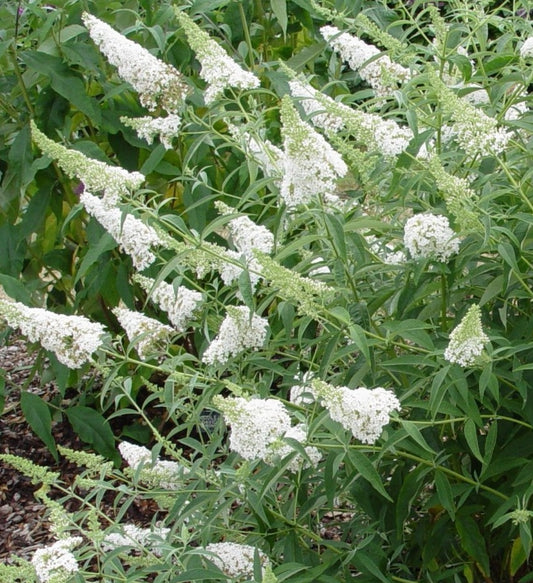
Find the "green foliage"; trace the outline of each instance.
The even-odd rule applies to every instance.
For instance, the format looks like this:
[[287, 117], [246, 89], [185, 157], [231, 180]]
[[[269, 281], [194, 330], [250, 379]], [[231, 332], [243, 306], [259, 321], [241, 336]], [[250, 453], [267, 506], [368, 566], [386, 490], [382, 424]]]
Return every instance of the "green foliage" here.
[[[47, 351], [48, 372], [58, 383], [60, 396], [49, 402], [23, 389], [20, 404], [30, 426], [57, 458], [58, 452], [80, 466], [79, 479], [67, 486], [57, 475], [11, 455], [0, 458], [39, 482], [58, 537], [84, 533], [84, 541], [74, 552], [80, 568], [71, 581], [263, 581], [267, 582], [398, 581], [527, 583], [531, 579], [533, 431], [531, 343], [533, 262], [531, 160], [533, 117], [530, 107], [533, 60], [520, 49], [533, 34], [527, 3], [399, 2], [197, 0], [189, 2], [36, 2], [0, 5], [0, 175], [0, 284], [17, 307], [0, 297], [5, 322], [45, 345], [61, 344]], [[132, 80], [101, 53], [83, 25], [85, 10], [174, 68], [190, 92], [176, 112], [143, 108]], [[83, 316], [106, 327], [97, 351], [78, 369], [68, 370], [58, 355], [85, 339], [82, 330], [65, 344], [48, 313]], [[79, 182], [95, 166], [92, 185], [115, 168], [145, 174], [142, 188], [123, 183], [118, 203], [90, 209], [88, 194], [103, 198]], [[231, 576], [206, 546], [223, 541], [255, 546], [248, 574]], [[51, 422], [63, 414], [83, 441], [104, 458], [56, 449]], [[353, 70], [335, 46], [344, 31], [376, 45]], [[179, 130], [157, 139], [120, 119], [145, 117], [164, 126], [169, 114], [180, 115]], [[447, 218], [434, 235], [408, 237], [407, 219], [430, 214]], [[152, 534], [125, 535], [131, 509], [140, 503], [150, 510]], [[23, 305], [42, 308], [43, 320], [34, 329]], [[194, 298], [195, 308], [178, 325], [175, 310]], [[148, 447], [128, 458], [123, 444], [131, 439]], [[151, 254], [140, 277], [134, 266], [139, 252]], [[61, 513], [62, 504], [77, 499], [75, 513]], [[257, 417], [244, 422], [241, 415], [255, 404]], [[127, 323], [117, 321], [117, 306], [131, 314]], [[218, 412], [230, 393], [235, 410]], [[326, 41], [320, 29], [325, 25], [338, 27]], [[1, 376], [0, 410], [8, 387]], [[117, 441], [128, 467], [119, 468]], [[109, 546], [109, 535], [122, 536], [122, 543]], [[216, 54], [216, 64], [201, 61]]]

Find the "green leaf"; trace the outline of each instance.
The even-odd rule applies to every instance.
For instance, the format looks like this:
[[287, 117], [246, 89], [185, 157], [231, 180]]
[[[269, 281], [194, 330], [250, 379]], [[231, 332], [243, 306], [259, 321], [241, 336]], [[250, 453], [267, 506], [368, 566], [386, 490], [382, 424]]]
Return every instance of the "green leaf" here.
[[352, 561], [356, 568], [362, 572], [362, 573], [369, 574], [376, 578], [376, 580], [382, 581], [384, 583], [390, 583], [390, 579], [385, 575], [384, 575], [379, 567], [364, 550], [354, 554]]
[[437, 470], [435, 473], [435, 485], [439, 501], [442, 506], [449, 514], [452, 521], [455, 520], [455, 512], [456, 510], [453, 497], [453, 492], [447, 476], [441, 471]]
[[367, 361], [370, 362], [371, 358], [370, 356], [370, 352], [365, 333], [363, 328], [357, 324], [352, 324], [349, 328], [349, 337], [353, 340], [355, 344], [362, 353]]
[[483, 463], [484, 459], [479, 448], [477, 427], [472, 419], [468, 419], [465, 424], [464, 428], [464, 432], [465, 438], [470, 449], [476, 458]]
[[296, 72], [301, 72], [309, 62], [322, 55], [326, 46], [327, 46], [325, 42], [320, 42], [304, 48], [297, 54], [291, 58], [286, 63], [287, 66]]
[[327, 214], [325, 216], [325, 221], [328, 234], [332, 239], [333, 245], [336, 252], [340, 259], [346, 260], [346, 252], [345, 235], [342, 223], [340, 221], [336, 216]]
[[278, 21], [283, 32], [284, 38], [286, 37], [287, 26], [288, 22], [287, 11], [287, 7], [286, 0], [271, 0], [271, 4], [272, 10]]
[[62, 59], [39, 51], [27, 51], [22, 54], [23, 60], [28, 67], [50, 78], [50, 82], [53, 89], [60, 95], [66, 99], [87, 116], [96, 125], [101, 122], [101, 113], [96, 101], [92, 99], [87, 95], [84, 82], [79, 76], [72, 72]]
[[25, 418], [28, 423], [37, 436], [44, 442], [54, 457], [57, 462], [58, 456], [55, 442], [51, 430], [51, 425], [52, 421], [50, 411], [46, 402], [39, 396], [24, 390], [21, 394], [20, 405]]
[[516, 573], [524, 563], [527, 559], [527, 555], [524, 549], [521, 538], [517, 537], [513, 542], [511, 549], [510, 559], [509, 564], [509, 573], [513, 578]]
[[469, 556], [476, 561], [484, 577], [487, 578], [490, 576], [490, 563], [486, 548], [485, 541], [479, 529], [477, 524], [471, 516], [457, 515], [455, 523], [461, 540], [462, 547]]
[[424, 449], [433, 455], [436, 455], [436, 453], [429, 445], [418, 428], [414, 423], [407, 420], [402, 419], [401, 424], [402, 426], [412, 439]]
[[111, 235], [106, 232], [100, 238], [95, 246], [90, 247], [83, 259], [76, 275], [74, 283], [77, 283], [86, 274], [89, 269], [104, 253], [117, 247], [117, 243]]
[[392, 502], [393, 500], [384, 488], [380, 475], [367, 457], [363, 454], [359, 452], [351, 450], [349, 453], [349, 457], [357, 472], [379, 493], [388, 500]]
[[81, 440], [90, 445], [99, 453], [112, 460], [117, 460], [117, 455], [114, 436], [110, 426], [103, 416], [95, 410], [85, 406], [75, 406], [66, 410], [65, 412], [74, 430]]

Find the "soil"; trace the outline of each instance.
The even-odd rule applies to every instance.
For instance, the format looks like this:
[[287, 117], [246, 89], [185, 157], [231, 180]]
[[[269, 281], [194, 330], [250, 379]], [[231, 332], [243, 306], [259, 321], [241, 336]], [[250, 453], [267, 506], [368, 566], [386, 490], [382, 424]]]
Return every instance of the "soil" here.
[[[35, 434], [26, 421], [20, 407], [20, 390], [26, 390], [38, 395], [47, 402], [59, 394], [57, 387], [52, 383], [42, 383], [40, 377], [32, 369], [36, 361], [35, 356], [29, 350], [23, 338], [10, 338], [8, 345], [0, 347], [0, 368], [5, 380], [5, 390], [0, 392], [0, 452], [20, 456], [60, 474], [61, 481], [71, 484], [79, 471], [77, 466], [60, 457], [57, 462], [44, 444]], [[13, 565], [15, 556], [29, 560], [37, 548], [55, 542], [56, 538], [50, 530], [45, 506], [36, 498], [35, 493], [41, 485], [33, 485], [30, 480], [8, 464], [0, 461], [0, 562]], [[87, 450], [87, 446], [83, 444], [66, 421], [52, 422], [52, 433], [56, 444], [75, 450]], [[129, 506], [126, 516], [128, 520], [140, 526], [149, 525], [155, 509], [147, 507], [146, 501], [140, 501]], [[108, 516], [113, 516], [117, 510], [111, 499], [101, 504]], [[1, 405], [2, 392], [5, 399], [3, 411]], [[65, 509], [71, 511], [75, 510], [71, 505]]]

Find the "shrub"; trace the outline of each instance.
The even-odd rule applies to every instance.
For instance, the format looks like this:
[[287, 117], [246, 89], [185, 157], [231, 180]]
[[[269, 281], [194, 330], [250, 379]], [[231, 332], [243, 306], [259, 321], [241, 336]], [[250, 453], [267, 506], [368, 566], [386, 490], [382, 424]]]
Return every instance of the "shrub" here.
[[[3, 239], [13, 261], [1, 271], [3, 319], [45, 347], [65, 387], [82, 383], [88, 369], [99, 375], [100, 385], [64, 411], [82, 438], [98, 453], [58, 451], [81, 467], [75, 483], [68, 486], [52, 471], [11, 455], [0, 457], [43, 485], [37, 494], [47, 505], [58, 542], [17, 567], [0, 567], [4, 578], [46, 581], [351, 581], [530, 581], [532, 424], [530, 400], [532, 275], [530, 153], [533, 116], [529, 111], [533, 32], [520, 7], [424, 3], [336, 3], [338, 12], [315, 1], [234, 2], [139, 5], [110, 14], [99, 5], [31, 6], [16, 18], [31, 48], [17, 35], [4, 93], [27, 103], [27, 118], [4, 107], [12, 144], [5, 152]], [[119, 463], [110, 422], [118, 416], [149, 428], [149, 441], [131, 428], [118, 437]], [[130, 524], [127, 510], [139, 499], [155, 510], [148, 524]], [[40, 34], [35, 18], [43, 16], [57, 37]], [[52, 448], [50, 414], [40, 434]], [[67, 513], [64, 502], [77, 499], [80, 509]], [[34, 106], [49, 98], [51, 116]], [[48, 336], [42, 321], [61, 322]], [[80, 343], [75, 359], [63, 356]]]

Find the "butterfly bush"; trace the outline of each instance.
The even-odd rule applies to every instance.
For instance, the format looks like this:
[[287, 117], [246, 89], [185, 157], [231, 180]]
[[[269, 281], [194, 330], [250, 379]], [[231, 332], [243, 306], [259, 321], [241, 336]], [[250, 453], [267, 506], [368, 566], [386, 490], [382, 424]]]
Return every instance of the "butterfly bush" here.
[[87, 190], [94, 192], [103, 192], [103, 196], [106, 206], [112, 206], [118, 203], [120, 198], [139, 188], [145, 180], [145, 176], [139, 172], [129, 172], [119, 166], [112, 166], [100, 161], [92, 159], [77, 151], [66, 147], [50, 139], [38, 129], [35, 123], [31, 121], [32, 138], [34, 142], [46, 155], [55, 160], [63, 171], [71, 178], [78, 178]]
[[483, 353], [484, 345], [490, 340], [483, 330], [481, 320], [481, 312], [479, 306], [474, 304], [469, 309], [457, 327], [451, 332], [449, 342], [444, 354], [446, 360], [464, 367], [475, 365]]
[[250, 578], [254, 576], [254, 562], [255, 554], [258, 553], [263, 572], [265, 564], [268, 564], [268, 557], [261, 551], [255, 547], [249, 545], [231, 542], [220, 542], [216, 543], [211, 543], [204, 548], [209, 553], [208, 558], [212, 562], [229, 577], [235, 578], [240, 577]]
[[[512, 465], [513, 443], [527, 443], [531, 429], [527, 406], [532, 252], [528, 240], [531, 220], [529, 86], [533, 52], [531, 22], [497, 8], [405, 3], [382, 12], [353, 5], [341, 15], [313, 0], [311, 17], [294, 33], [294, 3], [287, 3], [287, 30], [279, 2], [264, 11], [238, 2], [202, 13], [201, 2], [163, 6], [129, 28], [154, 35], [162, 54], [175, 55], [187, 77], [94, 16], [82, 14], [91, 39], [78, 35], [64, 43], [65, 68], [75, 58], [76, 76], [83, 67], [70, 43], [93, 42], [138, 94], [139, 105], [88, 70], [88, 97], [102, 107], [102, 127], [73, 103], [60, 126], [104, 144], [106, 153], [124, 146], [127, 160], [137, 159], [147, 176], [90, 158], [49, 138], [31, 122], [31, 139], [45, 156], [28, 167], [10, 165], [26, 154], [22, 132], [2, 164], [5, 217], [23, 209], [11, 224], [0, 225], [5, 250], [1, 282], [16, 300], [0, 296], [0, 315], [7, 325], [56, 354], [58, 362], [73, 370], [60, 377], [60, 399], [41, 398], [32, 422], [49, 447], [53, 436], [45, 407], [74, 424], [93, 401], [97, 410], [79, 432], [88, 447], [78, 452], [58, 447], [58, 453], [77, 468], [75, 479], [65, 483], [58, 472], [6, 453], [0, 457], [41, 487], [36, 491], [57, 542], [37, 549], [24, 568], [0, 565], [0, 582], [42, 582], [225, 579], [243, 583], [259, 577], [265, 583], [331, 580], [435, 581], [517, 579], [528, 570], [530, 546], [528, 455]], [[63, 175], [83, 182], [78, 206], [69, 197], [41, 213], [41, 192]], [[82, 231], [99, 223], [128, 257], [106, 254]], [[48, 81], [21, 55], [29, 98]], [[96, 388], [85, 388], [84, 364], [95, 367]], [[102, 319], [124, 330], [114, 335], [95, 320]], [[362, 30], [376, 46], [342, 30]], [[56, 314], [76, 308], [94, 318]], [[59, 128], [55, 111], [41, 127]], [[233, 54], [223, 49], [240, 36], [244, 37]], [[67, 256], [73, 272], [55, 272]], [[107, 17], [131, 21], [132, 13], [116, 12]], [[65, 92], [54, 72], [51, 89]], [[396, 13], [385, 32], [378, 23]], [[5, 124], [8, 139], [18, 119]], [[42, 267], [37, 286], [29, 278]], [[326, 44], [351, 67], [344, 67]]]
[[268, 329], [268, 321], [256, 314], [252, 313], [247, 306], [228, 306], [227, 315], [223, 321], [216, 337], [204, 352], [202, 358], [203, 362], [207, 364], [225, 364], [231, 356], [235, 356], [248, 349], [257, 349], [262, 347], [265, 341]]
[[333, 26], [325, 26], [320, 29], [322, 35], [328, 44], [347, 62], [351, 69], [358, 72], [362, 79], [368, 83], [374, 90], [376, 97], [381, 98], [389, 96], [398, 85], [409, 79], [411, 75], [409, 70], [399, 64], [392, 62], [388, 55], [382, 55], [377, 48], [354, 36], [344, 32]]
[[124, 441], [119, 444], [118, 448], [122, 457], [133, 471], [138, 472], [141, 481], [146, 482], [156, 487], [171, 490], [177, 490], [183, 486], [183, 479], [189, 471], [181, 464], [171, 460], [162, 460], [158, 458], [154, 461], [151, 450], [143, 446], [136, 445], [129, 442]]
[[322, 381], [314, 380], [311, 384], [311, 390], [314, 396], [321, 401], [332, 419], [339, 422], [344, 427], [352, 433], [354, 437], [364, 443], [373, 444], [379, 439], [385, 425], [389, 423], [391, 412], [400, 410], [400, 402], [391, 390], [380, 387], [373, 389], [368, 389], [363, 387], [352, 389], [345, 387], [335, 387]]
[[315, 198], [320, 196], [326, 201], [332, 202], [336, 200], [335, 189], [336, 181], [347, 173], [348, 169], [342, 158], [321, 135], [314, 131], [309, 125], [302, 121], [289, 98], [284, 96], [281, 107], [281, 115], [284, 156], [283, 173], [280, 188], [280, 195], [287, 207], [292, 208], [308, 203]]
[[165, 117], [158, 117], [154, 118], [149, 116], [145, 116], [138, 118], [133, 118], [122, 116], [120, 119], [125, 125], [135, 130], [138, 136], [149, 144], [152, 144], [155, 137], [159, 136], [161, 142], [166, 149], [172, 149], [172, 139], [177, 137], [181, 124], [181, 117], [175, 114], [170, 114]]
[[82, 543], [82, 538], [76, 536], [59, 540], [49, 545], [37, 549], [34, 554], [31, 561], [35, 569], [39, 583], [65, 583], [70, 580], [73, 575], [79, 571], [79, 566], [76, 558], [71, 550]]
[[42, 347], [55, 353], [58, 360], [67, 367], [73, 369], [79, 368], [91, 360], [91, 355], [103, 346], [105, 330], [103, 326], [82, 316], [72, 316], [54, 313], [42, 308], [32, 308], [8, 299], [0, 299], [0, 316], [13, 328], [17, 328], [32, 342], [39, 342]]
[[130, 342], [134, 342], [138, 353], [142, 360], [147, 358], [152, 354], [160, 350], [162, 344], [168, 340], [170, 336], [175, 333], [173, 328], [143, 314], [123, 307], [116, 307], [113, 311], [119, 322], [126, 332]]
[[158, 107], [162, 107], [169, 113], [176, 113], [181, 108], [188, 91], [188, 86], [180, 72], [170, 65], [158, 59], [140, 45], [128, 39], [104, 22], [92, 15], [84, 12], [82, 19], [92, 39], [99, 49], [106, 57], [110, 63], [116, 67], [120, 77], [131, 85], [139, 94], [140, 103], [152, 112]]
[[178, 332], [184, 332], [190, 320], [191, 320], [203, 301], [203, 294], [197, 291], [191, 290], [184, 286], [175, 286], [164, 281], [158, 283], [152, 279], [139, 274], [135, 274], [134, 278], [143, 288], [146, 292], [150, 294], [150, 299], [168, 314], [170, 322]]
[[189, 44], [194, 51], [201, 64], [201, 77], [207, 82], [208, 86], [204, 94], [205, 103], [209, 104], [219, 98], [227, 88], [237, 88], [242, 90], [255, 88], [259, 86], [259, 80], [253, 73], [246, 71], [232, 59], [218, 43], [212, 39], [184, 12], [176, 9], [176, 15], [179, 25], [183, 28]]
[[434, 215], [430, 213], [424, 213], [413, 216], [406, 221], [404, 229], [404, 243], [411, 256], [415, 259], [423, 258], [446, 262], [454, 255], [458, 253], [460, 245], [460, 241], [454, 231], [450, 228], [448, 219], [441, 215]]
[[117, 207], [111, 207], [104, 204], [102, 200], [86, 191], [80, 195], [80, 200], [84, 206], [86, 211], [97, 220], [119, 245], [121, 249], [131, 257], [134, 266], [139, 270], [143, 270], [154, 262], [156, 258], [150, 247], [159, 246], [162, 242], [156, 231], [141, 220], [123, 211]]

